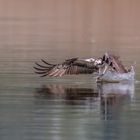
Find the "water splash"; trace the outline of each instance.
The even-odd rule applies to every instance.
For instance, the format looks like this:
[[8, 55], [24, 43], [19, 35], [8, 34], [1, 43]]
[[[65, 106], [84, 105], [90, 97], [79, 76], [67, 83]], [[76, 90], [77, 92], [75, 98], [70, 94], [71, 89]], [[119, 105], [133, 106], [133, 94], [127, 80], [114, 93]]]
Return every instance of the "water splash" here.
[[107, 82], [111, 81], [109, 82], [114, 82], [129, 81], [134, 82], [135, 78], [135, 73], [134, 68], [135, 67], [131, 66], [131, 70], [129, 72], [125, 73], [120, 73], [111, 71], [107, 71], [104, 75], [102, 75], [97, 78], [97, 82], [102, 81], [107, 81], [105, 82], [109, 81]]

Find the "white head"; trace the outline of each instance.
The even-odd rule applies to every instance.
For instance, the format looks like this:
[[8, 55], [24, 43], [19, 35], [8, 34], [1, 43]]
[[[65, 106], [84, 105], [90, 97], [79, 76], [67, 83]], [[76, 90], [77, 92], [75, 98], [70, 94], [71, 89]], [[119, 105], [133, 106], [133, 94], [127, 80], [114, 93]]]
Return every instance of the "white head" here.
[[96, 59], [94, 63], [96, 65], [102, 65], [102, 59], [100, 58], [98, 59]]

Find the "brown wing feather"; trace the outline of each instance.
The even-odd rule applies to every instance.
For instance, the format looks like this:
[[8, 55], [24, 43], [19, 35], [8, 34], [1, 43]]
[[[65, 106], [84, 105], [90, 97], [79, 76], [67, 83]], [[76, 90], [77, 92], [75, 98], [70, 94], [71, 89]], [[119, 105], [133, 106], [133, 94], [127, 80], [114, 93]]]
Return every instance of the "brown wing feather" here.
[[113, 56], [112, 57], [113, 66], [117, 69], [118, 72], [122, 73], [126, 73], [127, 71], [124, 66], [120, 60]]
[[34, 63], [37, 65], [34, 67], [36, 71], [34, 72], [41, 75], [41, 77], [47, 76], [51, 76], [54, 77], [59, 76], [59, 77], [64, 75], [71, 74], [90, 74], [96, 71], [97, 71], [97, 67], [93, 64], [95, 63], [84, 61], [86, 60], [80, 60], [77, 58], [71, 58], [73, 59], [69, 59], [65, 61], [61, 64], [51, 64], [45, 61], [46, 60], [41, 60], [43, 64]]
[[119, 57], [111, 54], [106, 53], [103, 57], [103, 61], [104, 61], [116, 71], [120, 73], [126, 73], [127, 71], [123, 64], [122, 63], [119, 59]]

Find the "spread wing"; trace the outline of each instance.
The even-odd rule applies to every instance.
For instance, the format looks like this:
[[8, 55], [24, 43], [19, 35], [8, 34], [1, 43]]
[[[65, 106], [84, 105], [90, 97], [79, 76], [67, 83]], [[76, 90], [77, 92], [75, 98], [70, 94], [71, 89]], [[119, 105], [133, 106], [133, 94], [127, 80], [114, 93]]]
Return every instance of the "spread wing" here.
[[127, 71], [125, 67], [119, 59], [120, 58], [116, 56], [111, 54], [105, 53], [102, 60], [104, 60], [102, 61], [106, 63], [113, 68], [116, 72], [122, 73], [126, 73]]
[[97, 71], [99, 69], [95, 66], [94, 62], [88, 62], [88, 61], [76, 58], [72, 58], [72, 59], [65, 60], [63, 63], [59, 64], [51, 64], [45, 61], [46, 60], [42, 60], [41, 59], [42, 63], [43, 64], [35, 63], [37, 65], [33, 68], [35, 69], [35, 73], [40, 74], [41, 77], [50, 76], [54, 77], [59, 76], [59, 77], [64, 75], [79, 74], [92, 74], [92, 73]]

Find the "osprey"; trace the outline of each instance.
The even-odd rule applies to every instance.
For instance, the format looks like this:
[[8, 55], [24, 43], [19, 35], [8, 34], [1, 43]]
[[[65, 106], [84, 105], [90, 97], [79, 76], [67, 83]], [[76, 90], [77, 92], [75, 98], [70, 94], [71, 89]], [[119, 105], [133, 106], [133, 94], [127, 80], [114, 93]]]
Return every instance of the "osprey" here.
[[42, 77], [48, 76], [55, 77], [60, 77], [64, 75], [79, 74], [92, 74], [96, 73], [98, 75], [97, 77], [97, 81], [111, 81], [116, 80], [114, 81], [125, 80], [133, 79], [134, 77], [134, 70], [132, 66], [131, 69], [127, 69], [122, 63], [119, 59], [120, 58], [112, 54], [105, 53], [102, 57], [96, 59], [94, 58], [82, 59], [78, 58], [74, 58], [68, 59], [63, 62], [59, 64], [52, 64], [42, 59], [41, 58], [42, 64], [36, 63], [38, 62], [34, 63], [37, 65], [33, 68], [35, 69], [35, 73], [39, 74]]

